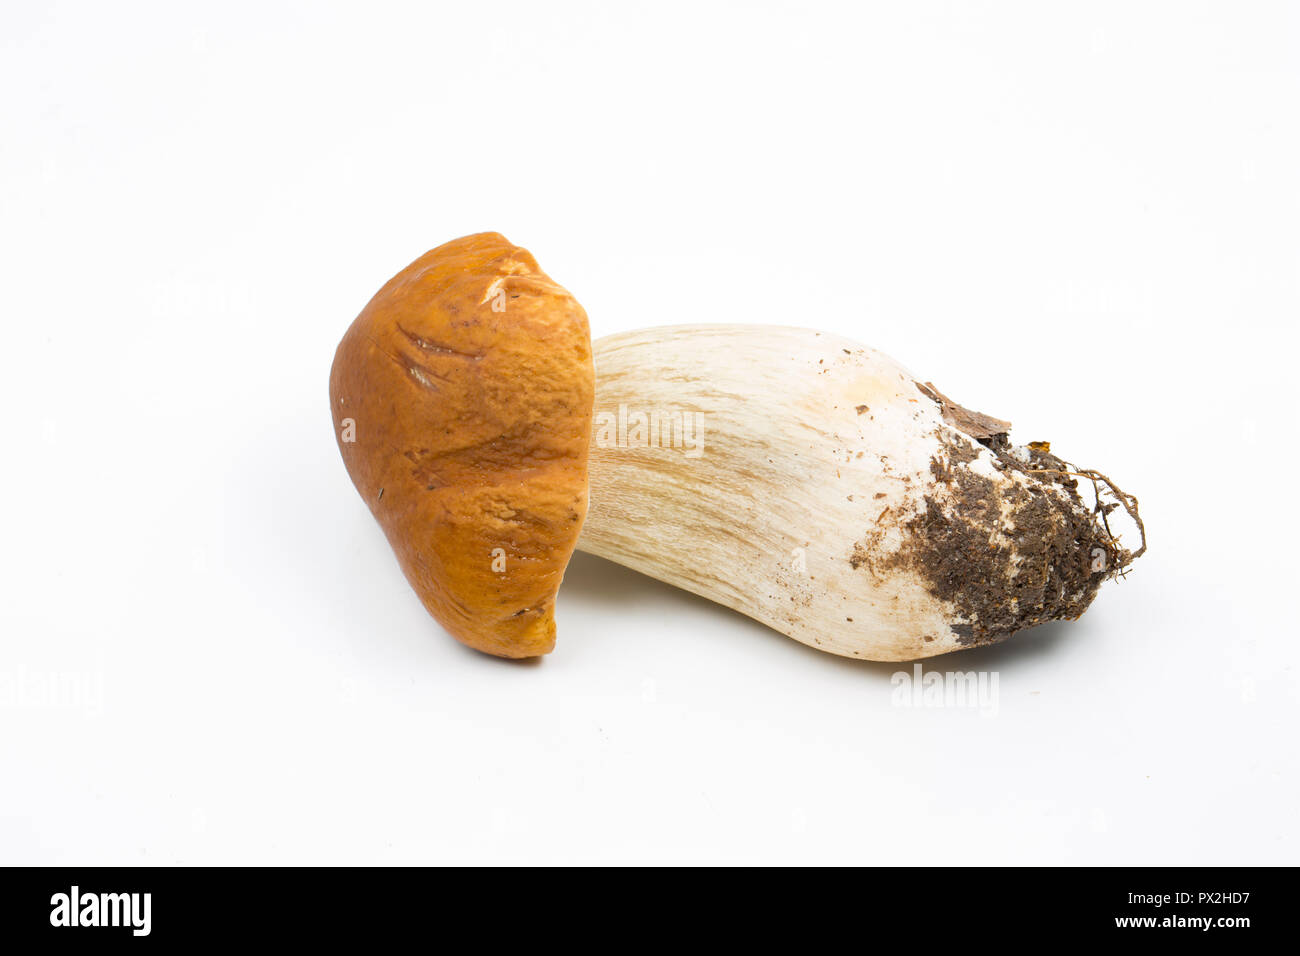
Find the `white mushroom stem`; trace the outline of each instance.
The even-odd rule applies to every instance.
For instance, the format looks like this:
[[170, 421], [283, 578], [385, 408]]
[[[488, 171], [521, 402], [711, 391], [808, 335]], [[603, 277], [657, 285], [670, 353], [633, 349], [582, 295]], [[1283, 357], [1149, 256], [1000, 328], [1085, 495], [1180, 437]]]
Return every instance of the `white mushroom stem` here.
[[578, 547], [744, 613], [810, 646], [845, 656], [888, 661], [913, 660], [1001, 639], [1020, 627], [1082, 613], [1104, 577], [1129, 558], [1102, 529], [1092, 509], [1072, 489], [1058, 459], [980, 443], [980, 423], [998, 422], [953, 406], [884, 354], [830, 334], [785, 327], [715, 325], [654, 328], [607, 337], [594, 343], [597, 381], [590, 473], [590, 508]]

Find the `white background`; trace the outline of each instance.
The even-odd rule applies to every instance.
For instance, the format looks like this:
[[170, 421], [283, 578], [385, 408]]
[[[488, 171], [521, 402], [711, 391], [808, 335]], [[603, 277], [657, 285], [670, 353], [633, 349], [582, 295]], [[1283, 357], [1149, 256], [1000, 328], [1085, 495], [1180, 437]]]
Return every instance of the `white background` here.
[[[1297, 472], [1294, 356], [1300, 305], [1300, 14], [1282, 4], [465, 4], [10, 4], [0, 13], [0, 409], [3, 413], [0, 693], [0, 863], [476, 862], [1297, 863]], [[428, 247], [482, 229], [505, 232], [585, 304], [596, 335], [653, 324], [726, 321], [791, 323], [840, 332], [886, 351], [963, 403], [1015, 421], [1017, 439], [1048, 439], [1071, 460], [1103, 469], [1141, 498], [1152, 547], [1127, 581], [1108, 585], [1085, 617], [925, 666], [998, 673], [997, 711], [895, 707], [889, 666], [827, 657], [733, 613], [591, 557], [575, 558], [558, 601], [559, 648], [540, 664], [503, 663], [459, 647], [424, 613], [343, 469], [331, 431], [326, 378], [337, 340], [374, 290]]]

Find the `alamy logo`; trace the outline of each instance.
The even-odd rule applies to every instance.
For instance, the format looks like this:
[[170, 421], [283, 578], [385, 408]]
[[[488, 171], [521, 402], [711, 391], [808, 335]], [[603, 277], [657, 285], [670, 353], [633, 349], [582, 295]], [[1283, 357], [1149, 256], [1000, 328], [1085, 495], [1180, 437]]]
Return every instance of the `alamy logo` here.
[[918, 708], [978, 708], [982, 715], [997, 715], [999, 707], [999, 672], [953, 672], [923, 671], [921, 663], [915, 663], [911, 674], [905, 671], [895, 672], [891, 678], [891, 702], [895, 707]]
[[131, 927], [134, 936], [148, 936], [151, 928], [151, 893], [81, 893], [78, 886], [73, 885], [69, 893], [56, 893], [51, 898], [50, 924], [56, 927]]
[[616, 411], [596, 411], [594, 415], [594, 438], [597, 448], [636, 448], [681, 449], [687, 458], [700, 458], [703, 453], [703, 414], [697, 411], [685, 411], [654, 409], [643, 411], [631, 409], [625, 404], [620, 404]]

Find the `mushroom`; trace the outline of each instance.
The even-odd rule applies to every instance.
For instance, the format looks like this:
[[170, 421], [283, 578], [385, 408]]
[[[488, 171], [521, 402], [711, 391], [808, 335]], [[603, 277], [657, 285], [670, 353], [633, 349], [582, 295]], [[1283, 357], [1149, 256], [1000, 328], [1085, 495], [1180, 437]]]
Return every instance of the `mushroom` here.
[[[809, 646], [845, 656], [886, 661], [914, 660], [1002, 639], [1033, 624], [1082, 615], [1105, 580], [1121, 574], [1146, 548], [1137, 502], [1101, 474], [1066, 464], [1045, 443], [1011, 444], [1008, 422], [964, 408], [878, 351], [816, 330], [768, 326], [707, 325], [654, 328], [600, 338], [592, 351], [585, 314], [574, 298], [544, 275], [530, 255], [493, 232], [456, 240], [426, 254], [385, 285], [356, 320], [338, 348], [331, 378], [331, 401], [344, 462], [425, 606], [453, 636], [475, 648], [504, 657], [531, 657], [553, 649], [555, 595], [575, 545], [753, 617]], [[1130, 516], [1143, 541], [1131, 552], [1112, 531], [1111, 515], [1119, 507]]]

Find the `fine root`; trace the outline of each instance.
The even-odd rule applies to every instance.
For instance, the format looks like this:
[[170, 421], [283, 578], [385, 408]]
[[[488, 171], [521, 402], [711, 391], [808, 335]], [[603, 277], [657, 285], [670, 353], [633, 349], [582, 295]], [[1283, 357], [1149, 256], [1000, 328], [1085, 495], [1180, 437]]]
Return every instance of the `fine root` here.
[[[1026, 469], [1029, 473], [1053, 474], [1084, 478], [1092, 482], [1095, 502], [1094, 513], [1098, 516], [1114, 550], [1119, 558], [1112, 572], [1113, 576], [1123, 577], [1127, 568], [1148, 550], [1144, 524], [1140, 515], [1138, 501], [1134, 495], [1124, 492], [1106, 475], [1093, 469], [1083, 469], [1072, 465], [1067, 469]], [[1134, 552], [1120, 547], [1119, 538], [1112, 530], [1107, 516], [1117, 507], [1122, 507], [1136, 526], [1141, 538], [1140, 547]], [[1108, 503], [1104, 502], [1104, 496], [1107, 492], [1115, 501]]]

